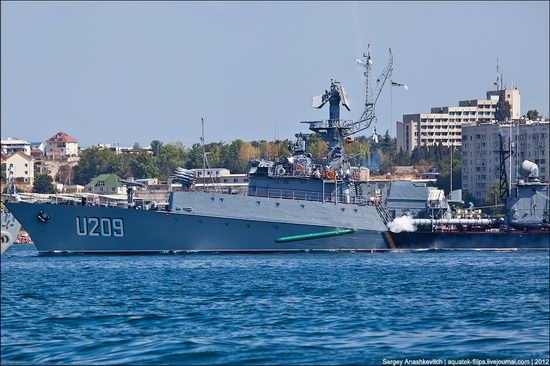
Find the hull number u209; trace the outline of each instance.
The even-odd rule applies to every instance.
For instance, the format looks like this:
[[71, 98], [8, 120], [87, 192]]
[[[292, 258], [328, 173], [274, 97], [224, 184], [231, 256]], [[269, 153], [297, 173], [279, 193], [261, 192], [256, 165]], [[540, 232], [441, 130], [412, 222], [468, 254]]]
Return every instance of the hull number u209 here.
[[122, 218], [86, 217], [76, 217], [76, 233], [80, 236], [123, 237], [124, 235], [124, 226]]

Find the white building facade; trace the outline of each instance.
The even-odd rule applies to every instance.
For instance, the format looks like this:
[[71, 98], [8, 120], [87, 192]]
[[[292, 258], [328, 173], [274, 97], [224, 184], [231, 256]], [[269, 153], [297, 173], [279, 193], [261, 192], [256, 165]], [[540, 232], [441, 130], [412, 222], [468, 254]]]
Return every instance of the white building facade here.
[[479, 123], [462, 126], [462, 189], [472, 194], [476, 199], [481, 200], [490, 192], [491, 184], [499, 182], [500, 174], [500, 141], [499, 132], [502, 137], [504, 150], [508, 150], [511, 142], [513, 153], [510, 159], [506, 159], [506, 173], [513, 183], [517, 180], [519, 167], [524, 160], [529, 160], [539, 165], [539, 178], [547, 182], [550, 177], [550, 163], [549, 159], [550, 147], [550, 121], [529, 121], [509, 123]]
[[6, 158], [5, 162], [6, 166], [6, 175], [9, 175], [11, 170], [15, 179], [21, 179], [26, 183], [33, 184], [34, 180], [34, 163], [32, 157], [19, 151], [14, 154]]
[[511, 90], [487, 91], [487, 99], [477, 99], [460, 101], [458, 106], [433, 107], [430, 113], [423, 113], [403, 115], [403, 122], [397, 122], [397, 148], [409, 152], [420, 146], [433, 146], [441, 144], [448, 147], [453, 146], [458, 147], [462, 145], [461, 130], [462, 124], [476, 122], [487, 122], [495, 120], [496, 105], [500, 97], [511, 104], [511, 119], [519, 119], [521, 115], [520, 110], [520, 92], [516, 89]]
[[17, 152], [22, 152], [27, 155], [31, 156], [31, 146], [30, 142], [23, 140], [15, 138], [9, 138], [5, 140], [1, 140], [0, 145], [1, 143], [1, 150], [2, 154], [9, 155], [13, 154]]

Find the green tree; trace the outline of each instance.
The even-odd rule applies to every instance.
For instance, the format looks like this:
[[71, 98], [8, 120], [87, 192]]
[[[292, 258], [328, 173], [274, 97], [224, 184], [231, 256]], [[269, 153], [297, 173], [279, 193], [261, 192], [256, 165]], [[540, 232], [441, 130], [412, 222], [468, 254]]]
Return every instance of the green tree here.
[[94, 147], [81, 151], [79, 163], [73, 169], [74, 183], [82, 185], [86, 185], [91, 179], [100, 174], [104, 173], [109, 165], [110, 155], [110, 151]]
[[166, 180], [174, 171], [176, 167], [185, 167], [187, 163], [188, 157], [188, 152], [185, 148], [181, 142], [178, 142], [174, 144], [166, 144], [161, 146], [159, 155], [156, 157], [157, 165], [159, 172], [159, 178], [162, 180]]
[[[451, 164], [450, 153], [448, 153], [442, 159], [439, 164], [440, 175], [439, 175], [435, 184], [439, 189], [443, 189], [447, 195], [450, 191], [450, 181]], [[453, 152], [453, 161], [452, 168], [453, 174], [452, 185], [453, 190], [460, 189], [462, 186], [462, 171], [461, 164], [460, 151]]]
[[131, 158], [131, 154], [118, 154], [113, 151], [94, 147], [84, 150], [80, 154], [79, 164], [73, 167], [73, 171], [74, 183], [82, 185], [86, 185], [91, 179], [101, 174], [114, 173], [124, 178], [128, 178], [132, 172], [129, 168], [129, 162]]
[[153, 140], [150, 144], [154, 156], [155, 156], [159, 155], [163, 144], [161, 141], [157, 140]]
[[500, 186], [498, 182], [495, 182], [491, 184], [488, 192], [485, 196], [483, 202], [483, 206], [491, 206], [493, 207], [488, 207], [493, 214], [497, 214], [502, 213], [503, 209], [498, 205], [502, 204], [502, 200], [500, 197]]
[[365, 140], [355, 140], [352, 142], [344, 145], [344, 149], [345, 153], [349, 158], [351, 162], [358, 166], [365, 165], [367, 159], [370, 154], [370, 147], [369, 143]]
[[34, 180], [33, 189], [32, 191], [35, 193], [55, 193], [55, 188], [52, 184], [53, 180], [51, 176], [47, 174], [39, 174], [35, 176]]
[[497, 121], [506, 121], [510, 119], [511, 113], [511, 107], [509, 102], [504, 100], [504, 98], [500, 97], [495, 107], [496, 109], [495, 113], [495, 117]]
[[193, 144], [190, 151], [189, 152], [187, 161], [186, 166], [189, 169], [194, 169], [199, 168], [203, 166], [203, 155], [202, 148], [201, 144], [197, 143]]
[[244, 144], [243, 140], [237, 139], [228, 144], [223, 144], [221, 151], [221, 158], [223, 166], [228, 169], [233, 173], [245, 173], [248, 165], [243, 165], [240, 159], [240, 152]]
[[527, 119], [530, 120], [535, 120], [539, 118], [539, 112], [536, 110], [528, 110], [527, 115]]
[[308, 152], [312, 154], [312, 156], [317, 163], [321, 163], [326, 157], [328, 152], [328, 146], [326, 142], [316, 135], [310, 135], [306, 143], [306, 148]]
[[155, 158], [151, 155], [147, 153], [139, 153], [137, 154], [131, 154], [130, 156], [129, 167], [131, 172], [131, 176], [137, 179], [150, 178], [159, 177], [159, 170], [155, 163]]

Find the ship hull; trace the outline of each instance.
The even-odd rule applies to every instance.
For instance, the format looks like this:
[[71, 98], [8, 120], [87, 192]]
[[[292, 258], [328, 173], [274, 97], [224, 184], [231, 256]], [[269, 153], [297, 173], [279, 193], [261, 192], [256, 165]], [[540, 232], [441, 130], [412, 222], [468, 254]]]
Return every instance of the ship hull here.
[[2, 210], [1, 216], [2, 214], [1, 233], [1, 248], [0, 255], [4, 254], [14, 243], [21, 227], [20, 223], [16, 220], [11, 213]]
[[10, 210], [31, 236], [39, 253], [59, 253], [138, 254], [176, 252], [274, 252], [320, 250], [388, 250], [387, 239], [383, 231], [356, 229], [344, 235], [278, 242], [281, 238], [298, 237], [321, 233], [340, 232], [346, 227], [302, 224], [261, 220], [254, 218], [247, 219], [198, 215], [188, 215], [180, 213], [101, 207], [22, 203], [7, 204]]
[[550, 237], [548, 231], [541, 230], [539, 231], [531, 230], [533, 231], [511, 231], [489, 232], [462, 231], [458, 232], [421, 232], [423, 231], [394, 233], [388, 232], [388, 238], [396, 249], [485, 249], [489, 250], [496, 249], [549, 249]]

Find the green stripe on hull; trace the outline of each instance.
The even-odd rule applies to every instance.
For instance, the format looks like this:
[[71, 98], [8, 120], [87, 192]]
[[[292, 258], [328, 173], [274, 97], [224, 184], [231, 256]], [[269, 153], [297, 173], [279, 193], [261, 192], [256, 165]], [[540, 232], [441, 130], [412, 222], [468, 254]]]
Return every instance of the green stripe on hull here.
[[297, 241], [313, 239], [321, 238], [326, 237], [336, 236], [354, 233], [356, 231], [352, 229], [341, 229], [343, 230], [327, 231], [329, 232], [312, 233], [296, 235], [292, 236], [280, 237], [275, 240], [278, 243], [283, 243]]

